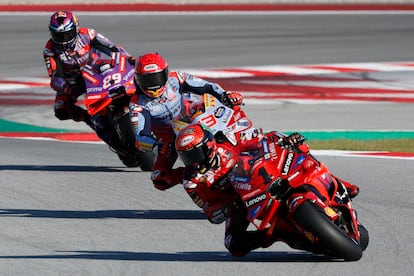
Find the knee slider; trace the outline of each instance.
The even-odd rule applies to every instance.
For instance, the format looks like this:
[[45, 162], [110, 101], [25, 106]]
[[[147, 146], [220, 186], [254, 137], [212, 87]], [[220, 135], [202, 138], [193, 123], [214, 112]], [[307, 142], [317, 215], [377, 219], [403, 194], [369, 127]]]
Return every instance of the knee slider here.
[[64, 106], [60, 107], [62, 108], [55, 108], [55, 116], [60, 120], [65, 120], [72, 119], [72, 115], [69, 109]]

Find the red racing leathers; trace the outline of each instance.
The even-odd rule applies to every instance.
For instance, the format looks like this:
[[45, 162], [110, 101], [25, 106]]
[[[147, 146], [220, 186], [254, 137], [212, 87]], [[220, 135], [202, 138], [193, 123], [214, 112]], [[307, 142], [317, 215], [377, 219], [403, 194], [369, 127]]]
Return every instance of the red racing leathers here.
[[259, 150], [260, 146], [260, 141], [263, 136], [262, 131], [252, 128], [243, 133], [237, 137], [238, 142], [236, 147], [224, 138], [216, 138], [218, 161], [215, 167], [202, 174], [195, 171], [188, 167], [186, 167], [183, 184], [184, 188], [195, 203], [201, 208], [208, 219], [211, 223], [218, 224], [226, 220], [225, 241], [226, 248], [235, 256], [241, 256], [256, 248], [270, 246], [265, 232], [257, 231], [246, 231], [249, 224], [247, 218], [246, 209], [233, 188], [229, 180], [230, 173], [237, 163], [238, 159], [240, 153], [246, 151]]

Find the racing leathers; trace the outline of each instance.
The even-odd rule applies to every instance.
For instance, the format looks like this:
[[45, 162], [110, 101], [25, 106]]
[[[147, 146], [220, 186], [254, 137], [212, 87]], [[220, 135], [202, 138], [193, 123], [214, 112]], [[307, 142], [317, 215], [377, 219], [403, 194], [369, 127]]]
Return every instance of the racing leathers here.
[[51, 79], [50, 84], [51, 88], [56, 91], [54, 107], [55, 116], [60, 120], [66, 120], [71, 119], [77, 122], [83, 121], [95, 129], [95, 127], [92, 123], [89, 115], [85, 109], [77, 105], [76, 102], [79, 96], [85, 93], [85, 85], [81, 75], [81, 70], [85, 64], [97, 62], [105, 55], [111, 57], [111, 52], [123, 52], [127, 54], [123, 48], [115, 45], [108, 39], [93, 29], [87, 28], [79, 28], [79, 32], [76, 39], [76, 43], [69, 49], [61, 45], [56, 44], [52, 39], [48, 40], [43, 51], [43, 55], [49, 77]]
[[217, 84], [201, 79], [185, 72], [173, 71], [168, 74], [165, 91], [160, 97], [156, 98], [149, 97], [141, 91], [137, 84], [137, 90], [131, 101], [141, 106], [150, 112], [150, 119], [151, 129], [157, 140], [154, 150], [156, 155], [152, 172], [151, 179], [155, 187], [160, 190], [164, 190], [183, 182], [183, 167], [173, 168], [178, 156], [174, 145], [175, 135], [172, 124], [173, 120], [179, 118], [182, 110], [182, 99], [183, 93], [188, 92], [199, 94], [209, 93], [232, 107], [241, 104], [241, 95], [236, 92], [229, 93]]
[[249, 223], [247, 219], [247, 210], [237, 193], [232, 186], [230, 182], [230, 173], [237, 164], [240, 153], [247, 151], [258, 150], [263, 134], [261, 129], [250, 128], [243, 133], [238, 137], [236, 146], [228, 140], [222, 135], [216, 135], [216, 144], [217, 148], [216, 152], [218, 160], [212, 168], [204, 173], [197, 172], [191, 167], [185, 167], [183, 186], [196, 205], [202, 209], [207, 218], [211, 223], [218, 224], [226, 221], [224, 244], [231, 254], [235, 256], [242, 256], [257, 248], [270, 246], [271, 243], [265, 231], [247, 231]]

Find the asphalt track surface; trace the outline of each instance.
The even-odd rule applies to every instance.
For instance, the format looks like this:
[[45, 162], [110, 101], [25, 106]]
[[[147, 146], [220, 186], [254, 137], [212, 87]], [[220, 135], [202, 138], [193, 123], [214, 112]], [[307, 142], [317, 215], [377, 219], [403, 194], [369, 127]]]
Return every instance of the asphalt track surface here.
[[[370, 232], [371, 243], [360, 261], [348, 263], [328, 259], [291, 249], [282, 244], [275, 244], [269, 248], [256, 250], [244, 258], [232, 258], [223, 247], [223, 225], [213, 225], [208, 223], [179, 185], [165, 192], [155, 190], [150, 183], [148, 173], [122, 167], [119, 161], [104, 145], [11, 139], [0, 139], [1, 150], [0, 161], [0, 215], [1, 219], [0, 244], [0, 274], [9, 275], [276, 275], [411, 275], [414, 268], [413, 245], [414, 233], [412, 187], [412, 160], [319, 156], [338, 175], [359, 185], [362, 192], [354, 201], [360, 219]], [[279, 15], [271, 14], [247, 15], [211, 14], [207, 15], [178, 15], [78, 16], [83, 24], [95, 27], [115, 41], [120, 41], [128, 49], [139, 52], [156, 49], [168, 57], [171, 66], [178, 68], [222, 67], [250, 65], [324, 63], [366, 61], [412, 61], [413, 29], [412, 15], [361, 14], [357, 15]], [[412, 129], [411, 104], [381, 102], [381, 103], [336, 105], [318, 104], [313, 105], [283, 104], [275, 107], [245, 106], [256, 122], [272, 127], [274, 123], [290, 129], [301, 128], [305, 125], [321, 121], [330, 126], [336, 122], [339, 129], [349, 125], [359, 129], [375, 125], [378, 129]], [[26, 15], [22, 21], [22, 16], [0, 16], [0, 33], [2, 37], [0, 51], [0, 70], [2, 77], [17, 76], [39, 77], [45, 74], [40, 52], [47, 37], [47, 15], [37, 16]], [[337, 109], [341, 111], [339, 117], [334, 116]], [[45, 112], [46, 107], [38, 107]]]

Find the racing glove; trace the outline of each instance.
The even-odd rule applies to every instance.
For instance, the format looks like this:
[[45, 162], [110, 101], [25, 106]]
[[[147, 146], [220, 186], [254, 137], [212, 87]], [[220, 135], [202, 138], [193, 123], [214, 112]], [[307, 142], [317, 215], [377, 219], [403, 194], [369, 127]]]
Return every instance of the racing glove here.
[[225, 105], [232, 108], [236, 106], [240, 106], [242, 103], [243, 99], [242, 95], [238, 92], [234, 91], [226, 91], [222, 94], [221, 98], [221, 102]]
[[281, 146], [284, 148], [292, 150], [301, 145], [304, 143], [305, 139], [300, 133], [295, 132], [286, 137], [284, 137], [281, 143]]
[[128, 105], [130, 100], [130, 96], [127, 95], [124, 86], [122, 86], [117, 89], [113, 90], [110, 92], [110, 96], [112, 99], [112, 105], [119, 108], [119, 107], [123, 107]]
[[169, 172], [157, 170], [152, 172], [151, 177], [151, 179], [155, 188], [159, 190], [166, 190], [178, 184], [183, 182], [183, 178], [184, 172], [185, 171], [184, 167], [180, 167], [172, 169]]
[[128, 63], [132, 65], [135, 65], [137, 58], [132, 56], [129, 56], [127, 59]]

